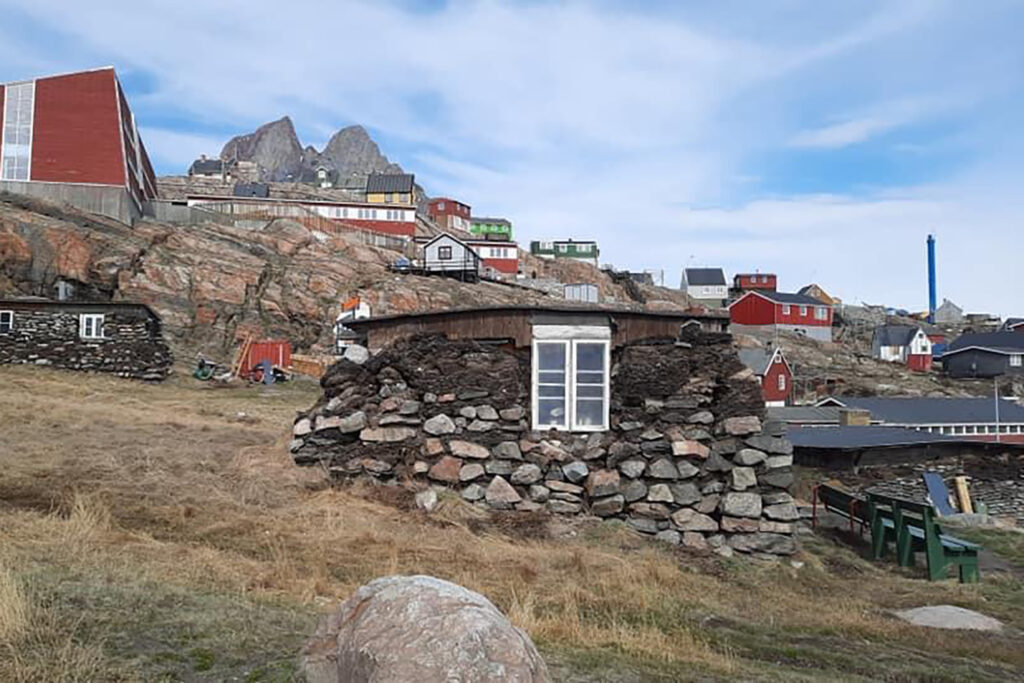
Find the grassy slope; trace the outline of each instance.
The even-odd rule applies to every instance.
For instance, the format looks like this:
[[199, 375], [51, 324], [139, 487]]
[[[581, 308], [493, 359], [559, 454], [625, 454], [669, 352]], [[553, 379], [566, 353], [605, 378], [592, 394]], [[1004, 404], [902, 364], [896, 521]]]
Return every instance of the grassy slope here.
[[[317, 387], [299, 383], [271, 388], [216, 389], [181, 377], [159, 386], [31, 368], [0, 368], [0, 418], [4, 424], [0, 458], [0, 680], [289, 680], [296, 653], [326, 607], [372, 577], [401, 572], [431, 573], [481, 591], [535, 638], [559, 679], [629, 681], [734, 678], [774, 680], [1007, 680], [1024, 671], [1024, 587], [1013, 577], [989, 575], [980, 587], [929, 582], [886, 565], [873, 565], [830, 538], [806, 539], [801, 567], [694, 556], [649, 544], [615, 525], [561, 527], [561, 537], [527, 540], [516, 524], [495, 524], [447, 497], [440, 511], [430, 518], [367, 491], [328, 489], [317, 471], [294, 468], [284, 449], [292, 412], [313, 402]], [[941, 603], [956, 604], [994, 615], [1013, 627], [1004, 635], [939, 632], [910, 627], [888, 616], [889, 609]]]

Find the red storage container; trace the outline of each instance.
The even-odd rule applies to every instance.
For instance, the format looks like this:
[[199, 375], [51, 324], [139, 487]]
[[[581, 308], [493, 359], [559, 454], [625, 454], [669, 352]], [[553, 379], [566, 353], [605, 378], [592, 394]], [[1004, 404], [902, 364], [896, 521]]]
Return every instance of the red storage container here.
[[289, 340], [262, 340], [252, 342], [246, 358], [241, 367], [242, 374], [246, 375], [258, 364], [264, 360], [270, 361], [271, 365], [286, 369], [291, 367], [292, 348]]

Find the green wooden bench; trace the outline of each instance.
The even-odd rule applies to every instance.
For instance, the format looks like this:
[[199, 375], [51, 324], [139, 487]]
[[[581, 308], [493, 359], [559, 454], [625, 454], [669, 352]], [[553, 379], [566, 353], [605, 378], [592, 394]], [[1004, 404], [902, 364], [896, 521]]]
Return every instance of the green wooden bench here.
[[924, 552], [926, 558], [929, 580], [937, 580], [947, 577], [950, 567], [957, 567], [960, 583], [973, 583], [979, 581], [978, 553], [982, 548], [978, 545], [958, 538], [943, 531], [930, 504], [919, 503], [869, 492], [866, 503], [867, 516], [870, 521], [873, 558], [880, 559], [886, 555], [890, 544], [895, 544], [897, 562], [901, 566], [910, 567], [915, 565], [915, 552]]

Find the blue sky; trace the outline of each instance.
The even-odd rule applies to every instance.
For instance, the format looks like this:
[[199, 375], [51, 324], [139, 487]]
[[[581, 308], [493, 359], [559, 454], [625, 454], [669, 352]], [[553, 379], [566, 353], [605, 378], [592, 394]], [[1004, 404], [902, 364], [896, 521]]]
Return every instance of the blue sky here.
[[353, 2], [181, 0], [175, 3], [95, 1], [86, 3], [0, 0], [0, 81], [112, 64], [119, 72], [159, 173], [180, 173], [198, 153], [217, 153], [227, 138], [288, 113], [305, 143], [321, 147], [336, 128], [357, 122], [367, 127], [389, 157], [414, 173], [430, 194], [449, 194], [470, 203], [478, 214], [505, 215], [514, 222], [519, 240], [560, 237], [599, 239], [604, 261], [622, 268], [664, 269], [666, 284], [678, 285], [680, 268], [688, 264], [777, 272], [786, 290], [814, 281], [845, 299], [920, 309], [926, 304], [925, 237], [930, 230], [938, 235], [940, 293], [971, 310], [1023, 315], [1019, 269], [1024, 146], [1024, 3], [1015, 1], [741, 2], [708, 3], [439, 1]]

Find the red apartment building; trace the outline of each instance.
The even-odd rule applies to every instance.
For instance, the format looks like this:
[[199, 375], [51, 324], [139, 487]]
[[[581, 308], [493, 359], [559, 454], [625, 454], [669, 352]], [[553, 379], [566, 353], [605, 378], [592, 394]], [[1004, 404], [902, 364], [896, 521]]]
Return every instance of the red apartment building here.
[[427, 215], [443, 229], [453, 229], [470, 232], [471, 226], [470, 218], [471, 214], [471, 206], [453, 199], [443, 197], [430, 200], [427, 206]]
[[770, 273], [746, 273], [734, 275], [733, 290], [737, 292], [756, 291], [769, 291], [774, 292], [777, 288], [777, 275]]
[[127, 223], [142, 213], [143, 203], [157, 196], [155, 175], [123, 90], [112, 66], [93, 70], [0, 84], [0, 110], [3, 114], [0, 129], [0, 189], [70, 203], [86, 210], [110, 216]]
[[807, 295], [764, 291], [750, 291], [729, 305], [731, 323], [730, 327], [733, 332], [773, 332], [782, 330], [798, 333], [820, 341], [832, 341], [831, 330], [833, 315], [832, 307]]
[[513, 241], [474, 239], [466, 242], [480, 257], [483, 266], [492, 268], [500, 273], [515, 276], [518, 272], [519, 265], [518, 256], [518, 244]]

